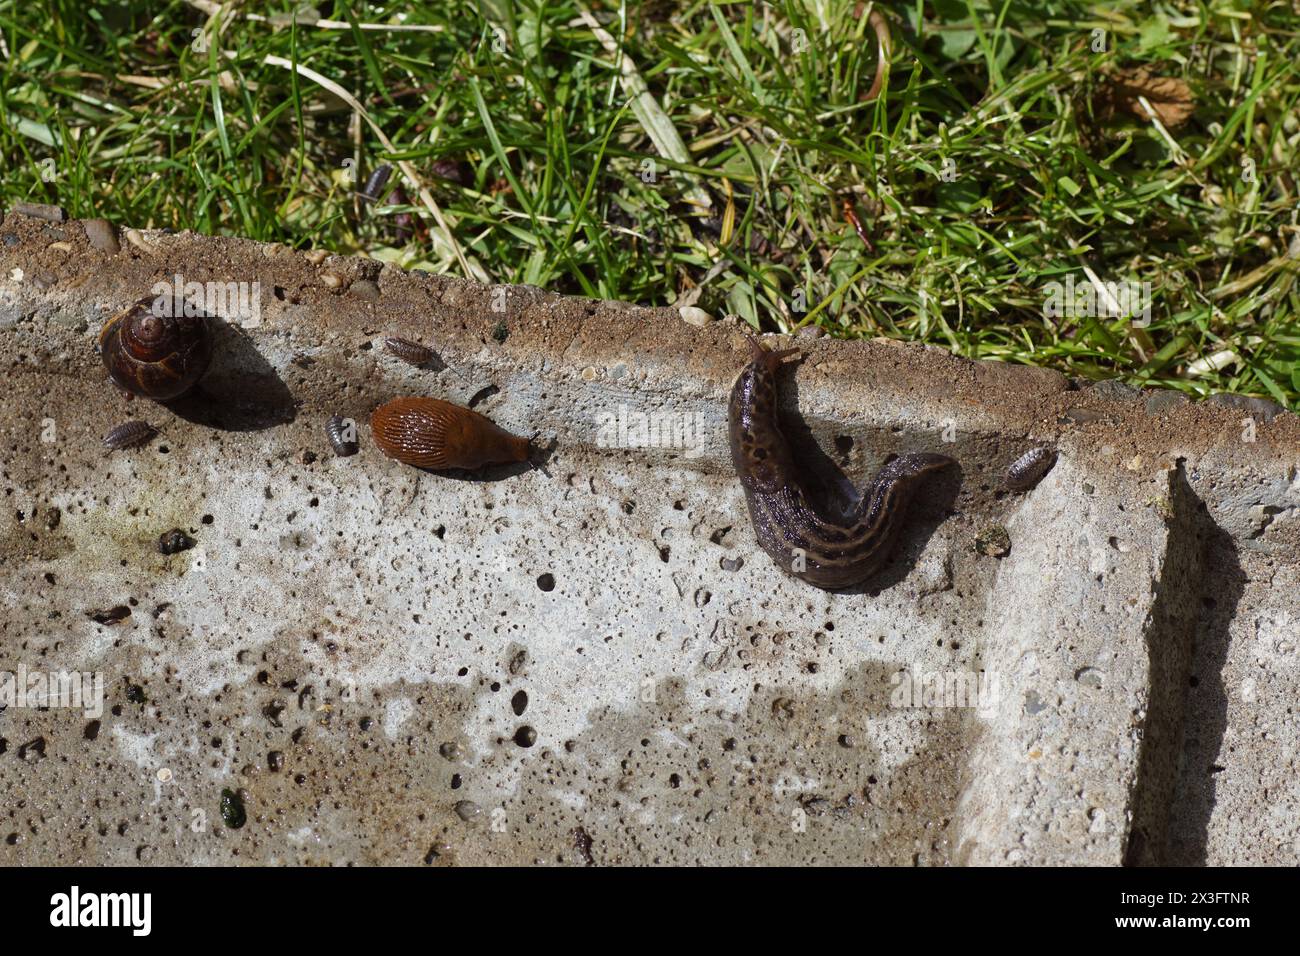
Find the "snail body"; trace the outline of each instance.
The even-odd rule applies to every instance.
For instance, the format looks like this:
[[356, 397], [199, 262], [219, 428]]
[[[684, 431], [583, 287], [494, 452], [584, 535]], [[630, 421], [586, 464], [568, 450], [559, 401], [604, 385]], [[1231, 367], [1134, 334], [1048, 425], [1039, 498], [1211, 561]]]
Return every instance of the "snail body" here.
[[910, 500], [924, 475], [955, 464], [949, 456], [926, 453], [901, 455], [887, 462], [871, 482], [865, 493], [855, 500], [835, 503], [823, 512], [813, 508], [777, 417], [776, 372], [785, 356], [798, 353], [798, 349], [767, 351], [751, 336], [752, 359], [735, 382], [729, 404], [729, 439], [733, 463], [744, 489], [758, 543], [784, 571], [819, 588], [831, 590], [858, 585], [881, 569], [898, 539]]
[[212, 335], [204, 314], [186, 315], [185, 303], [178, 299], [172, 302], [171, 315], [160, 314], [154, 306], [158, 299], [150, 295], [110, 318], [100, 332], [99, 343], [101, 357], [113, 382], [130, 395], [139, 395], [158, 401], [166, 401], [177, 397], [192, 388], [206, 372], [212, 357]]
[[488, 465], [527, 461], [531, 453], [531, 440], [508, 433], [480, 413], [445, 401], [423, 397], [403, 397], [384, 403], [372, 413], [371, 426], [375, 442], [385, 455], [416, 467], [432, 470], [462, 469], [474, 470]]

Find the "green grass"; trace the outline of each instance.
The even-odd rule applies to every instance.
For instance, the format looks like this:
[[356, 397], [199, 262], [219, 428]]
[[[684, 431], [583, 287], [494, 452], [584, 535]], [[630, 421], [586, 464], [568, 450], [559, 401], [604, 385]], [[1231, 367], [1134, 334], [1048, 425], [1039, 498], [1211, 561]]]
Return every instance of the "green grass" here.
[[[781, 0], [771, 3], [593, 3], [587, 7], [633, 64], [649, 96], [632, 102], [615, 63], [573, 2], [322, 3], [316, 14], [340, 24], [327, 29], [285, 4], [209, 20], [210, 4], [118, 2], [103, 7], [54, 0], [48, 5], [1, 1], [0, 200], [59, 202], [73, 215], [359, 252], [414, 267], [650, 304], [693, 303], [715, 315], [733, 312], [764, 329], [789, 329], [811, 320], [844, 337], [881, 335], [937, 343], [965, 356], [1051, 366], [1079, 376], [1268, 397], [1296, 409], [1300, 391], [1300, 229], [1298, 222], [1300, 12], [1293, 3], [940, 3], [884, 5], [895, 39], [886, 94], [862, 103], [876, 70], [876, 40], [852, 0]], [[1141, 328], [1124, 318], [1044, 317], [1045, 286], [1088, 267], [1101, 279], [1152, 283], [1151, 324]], [[1188, 122], [1172, 129], [1100, 105], [1114, 71], [1140, 66], [1189, 84], [1196, 109]], [[429, 189], [430, 204], [362, 206], [345, 162], [365, 176], [379, 163], [402, 161]], [[374, 125], [362, 121], [347, 100], [290, 65], [310, 68], [363, 105]], [[841, 213], [846, 196], [870, 234], [870, 250]], [[396, 218], [414, 212], [420, 226], [404, 239]], [[463, 183], [436, 176], [449, 168], [466, 170]], [[430, 29], [400, 32], [367, 26], [400, 24]]]

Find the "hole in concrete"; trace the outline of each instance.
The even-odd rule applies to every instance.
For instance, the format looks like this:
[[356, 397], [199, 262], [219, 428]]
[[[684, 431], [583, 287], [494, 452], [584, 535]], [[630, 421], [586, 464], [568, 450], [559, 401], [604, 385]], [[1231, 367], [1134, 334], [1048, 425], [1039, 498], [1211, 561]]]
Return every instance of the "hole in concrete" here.
[[544, 592], [549, 592], [553, 590], [555, 586], [555, 579], [553, 575], [549, 573], [544, 573], [537, 578], [537, 586]]
[[669, 562], [671, 550], [668, 545], [661, 545], [658, 549], [660, 560], [665, 563]]
[[519, 746], [525, 748], [531, 747], [535, 744], [537, 737], [536, 731], [528, 725], [523, 725], [514, 734], [514, 742]]
[[445, 526], [439, 525], [434, 531], [435, 536], [441, 540], [445, 537]]
[[852, 437], [843, 435], [839, 435], [834, 440], [834, 446], [841, 456], [847, 458], [851, 453], [854, 443]]
[[527, 707], [528, 701], [528, 696], [525, 691], [521, 690], [512, 695], [511, 706], [513, 711], [516, 716], [522, 716]]

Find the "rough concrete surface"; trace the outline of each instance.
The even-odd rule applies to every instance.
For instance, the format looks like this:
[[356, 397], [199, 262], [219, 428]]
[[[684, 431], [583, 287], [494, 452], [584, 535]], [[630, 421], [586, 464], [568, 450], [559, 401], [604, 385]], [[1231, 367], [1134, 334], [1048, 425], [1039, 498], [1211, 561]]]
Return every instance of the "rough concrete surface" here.
[[[725, 396], [748, 351], [736, 324], [684, 324], [673, 311], [565, 298], [522, 287], [485, 287], [360, 260], [190, 234], [131, 233], [114, 253], [89, 244], [81, 222], [48, 223], [11, 213], [0, 227], [0, 355], [6, 372], [0, 518], [0, 672], [77, 670], [103, 675], [106, 708], [97, 720], [67, 706], [0, 710], [0, 863], [587, 864], [693, 863], [1054, 864], [1300, 863], [1297, 629], [1300, 423], [1262, 404], [1189, 403], [1180, 396], [1074, 383], [1055, 373], [963, 360], [933, 348], [799, 338], [806, 356], [782, 377], [785, 420], [801, 456], [820, 475], [839, 467], [860, 486], [889, 453], [941, 450], [961, 463], [918, 495], [898, 555], [878, 580], [851, 593], [824, 593], [783, 575], [756, 546], [726, 448]], [[94, 344], [103, 319], [178, 273], [188, 281], [261, 282], [261, 324], [220, 325], [217, 357], [198, 394], [168, 407], [124, 398], [108, 384]], [[553, 449], [541, 468], [502, 467], [476, 475], [420, 473], [379, 455], [363, 427], [359, 455], [335, 457], [323, 429], [332, 414], [364, 422], [381, 401], [421, 393], [465, 404]], [[1060, 449], [1057, 467], [1025, 495], [1001, 490], [1006, 465], [1039, 443]], [[99, 438], [128, 417], [145, 417], [162, 431], [147, 447], [105, 454]], [[637, 414], [700, 435], [694, 447], [641, 447]], [[382, 351], [389, 334], [435, 347], [437, 369], [411, 368]], [[197, 547], [164, 557], [154, 544], [171, 527], [192, 534]], [[247, 820], [237, 829], [222, 819], [223, 790], [242, 801]], [[1006, 531], [1010, 552], [975, 547]]]

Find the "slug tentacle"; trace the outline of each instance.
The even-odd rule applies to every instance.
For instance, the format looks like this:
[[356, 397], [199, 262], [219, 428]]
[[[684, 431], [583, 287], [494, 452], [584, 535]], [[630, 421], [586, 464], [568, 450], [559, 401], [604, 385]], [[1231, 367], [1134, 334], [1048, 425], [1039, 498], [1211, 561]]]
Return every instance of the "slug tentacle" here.
[[735, 382], [729, 405], [729, 436], [733, 463], [744, 489], [758, 542], [784, 571], [825, 590], [859, 585], [882, 567], [900, 534], [909, 502], [924, 476], [955, 464], [949, 456], [928, 453], [908, 454], [888, 460], [859, 499], [820, 510], [812, 505], [777, 418], [776, 370], [785, 356], [798, 353], [798, 349], [767, 351], [751, 336], [752, 359]]

